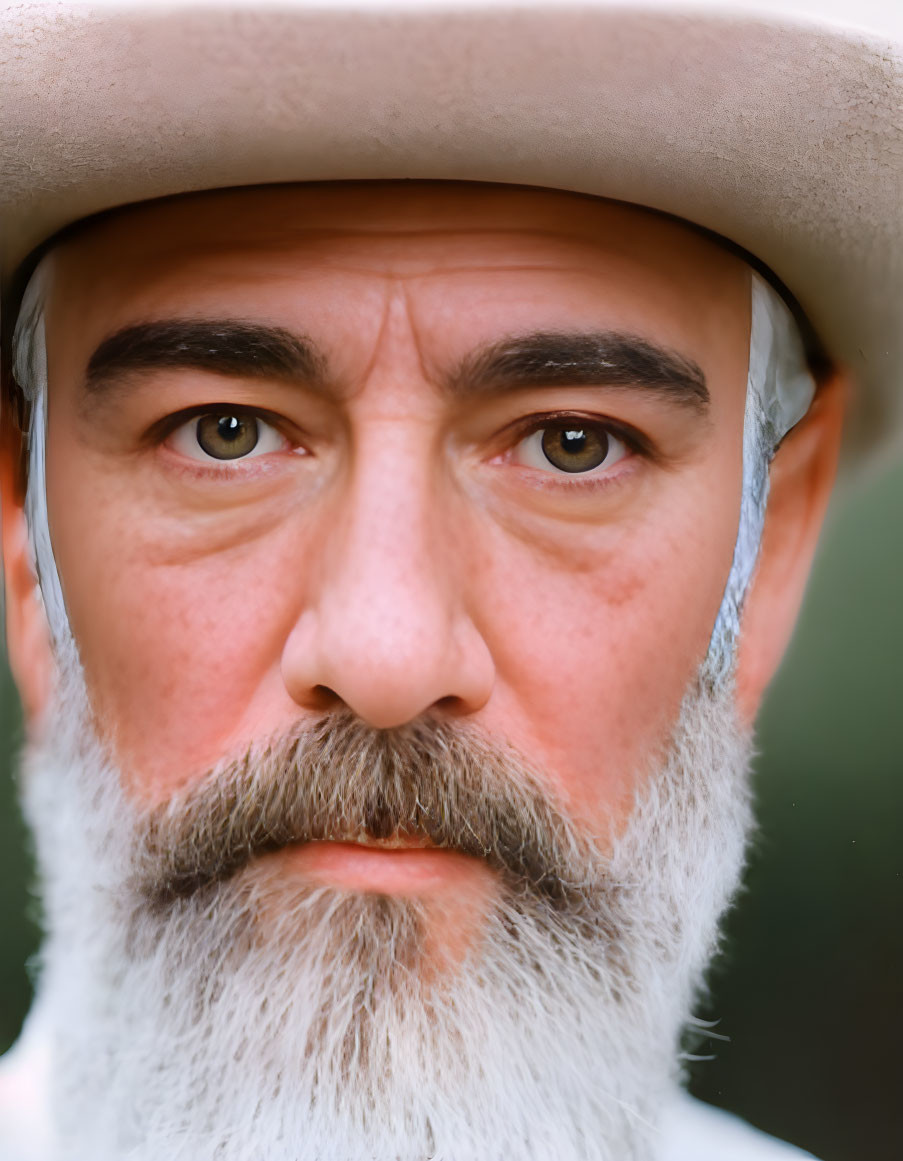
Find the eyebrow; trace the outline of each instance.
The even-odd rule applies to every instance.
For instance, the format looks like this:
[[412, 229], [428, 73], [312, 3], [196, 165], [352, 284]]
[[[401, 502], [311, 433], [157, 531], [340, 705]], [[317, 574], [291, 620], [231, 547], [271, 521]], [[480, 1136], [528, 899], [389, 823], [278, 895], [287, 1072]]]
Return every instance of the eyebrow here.
[[539, 332], [504, 340], [464, 358], [449, 381], [449, 388], [456, 396], [528, 389], [534, 387], [596, 386], [614, 388], [643, 388], [701, 413], [707, 410], [711, 399], [704, 375], [697, 362], [639, 336], [617, 332]]
[[[619, 332], [539, 332], [504, 339], [467, 355], [443, 383], [454, 396], [467, 397], [544, 387], [590, 386], [647, 390], [703, 414], [709, 407], [710, 396], [702, 370], [693, 360], [641, 337]], [[280, 327], [239, 320], [174, 320], [132, 324], [103, 340], [89, 359], [85, 383], [89, 394], [103, 393], [131, 374], [166, 368], [194, 369], [232, 377], [285, 380], [324, 390], [328, 384], [326, 361], [311, 340]]]
[[87, 367], [85, 385], [89, 393], [98, 393], [116, 385], [122, 378], [134, 373], [166, 368], [194, 369], [233, 377], [302, 380], [309, 385], [319, 386], [325, 381], [325, 361], [311, 341], [282, 328], [237, 320], [176, 320], [133, 324], [104, 339], [92, 354]]

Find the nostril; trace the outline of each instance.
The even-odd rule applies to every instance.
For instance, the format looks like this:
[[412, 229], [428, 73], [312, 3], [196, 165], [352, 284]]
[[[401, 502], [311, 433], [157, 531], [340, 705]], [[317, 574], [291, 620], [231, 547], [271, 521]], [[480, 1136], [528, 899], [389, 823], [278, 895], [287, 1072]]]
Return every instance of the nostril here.
[[468, 714], [470, 710], [465, 699], [456, 695], [449, 695], [439, 698], [434, 704], [432, 709], [437, 710], [450, 717], [462, 716]]
[[323, 712], [336, 710], [345, 705], [344, 700], [333, 690], [327, 686], [319, 684], [312, 687], [309, 702], [311, 709]]

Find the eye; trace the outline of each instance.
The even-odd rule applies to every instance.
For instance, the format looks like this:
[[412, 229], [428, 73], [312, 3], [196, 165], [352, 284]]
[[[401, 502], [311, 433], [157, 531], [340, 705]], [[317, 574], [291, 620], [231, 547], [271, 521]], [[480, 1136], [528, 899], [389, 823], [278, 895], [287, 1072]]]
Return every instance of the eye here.
[[202, 461], [230, 461], [262, 455], [287, 448], [289, 444], [285, 437], [272, 426], [253, 414], [235, 411], [221, 410], [196, 416], [175, 430], [169, 441], [172, 448], [185, 456]]
[[550, 473], [585, 474], [602, 467], [609, 468], [626, 456], [628, 452], [627, 446], [602, 424], [571, 417], [546, 422], [543, 427], [533, 431], [518, 443], [514, 451], [514, 462], [524, 466], [536, 468]]

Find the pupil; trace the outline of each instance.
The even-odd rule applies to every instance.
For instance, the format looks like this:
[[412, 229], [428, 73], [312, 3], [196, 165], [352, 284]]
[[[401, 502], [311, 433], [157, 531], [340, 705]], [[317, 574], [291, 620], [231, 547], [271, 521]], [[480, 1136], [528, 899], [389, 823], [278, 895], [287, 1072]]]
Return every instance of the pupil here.
[[571, 453], [578, 453], [583, 450], [586, 440], [586, 434], [582, 431], [564, 431], [561, 435], [561, 443], [564, 450]]
[[218, 433], [220, 437], [229, 442], [236, 440], [242, 433], [243, 423], [237, 416], [229, 416], [225, 417], [221, 417], [218, 422]]

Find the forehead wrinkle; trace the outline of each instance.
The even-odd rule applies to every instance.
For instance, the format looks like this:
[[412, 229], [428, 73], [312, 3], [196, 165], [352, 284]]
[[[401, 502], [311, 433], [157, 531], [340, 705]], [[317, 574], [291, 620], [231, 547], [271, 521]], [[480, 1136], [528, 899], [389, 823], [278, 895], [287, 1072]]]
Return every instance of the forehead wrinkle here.
[[[278, 262], [267, 269], [235, 270], [236, 280], [229, 283], [241, 294], [241, 281], [252, 283], [270, 278], [278, 280], [317, 275], [316, 263], [306, 269], [302, 255], [286, 254], [286, 235], [302, 242], [345, 241], [374, 247], [371, 254], [336, 253], [334, 248], [312, 256], [328, 270], [368, 278], [385, 286], [386, 302], [390, 301], [395, 284], [402, 283], [412, 329], [417, 339], [417, 353], [422, 377], [436, 383], [438, 368], [431, 367], [421, 331], [425, 328], [410, 294], [418, 285], [446, 278], [465, 278], [469, 276], [574, 275], [599, 283], [611, 291], [613, 276], [606, 277], [605, 265], [592, 261], [595, 255], [610, 255], [616, 269], [623, 261], [651, 272], [659, 283], [668, 276], [641, 247], [633, 254], [599, 232], [596, 238], [590, 229], [478, 226], [381, 226], [372, 228], [356, 226], [330, 227], [305, 225], [267, 228], [268, 238], [228, 238], [225, 253], [214, 237], [191, 242], [192, 252], [158, 255], [163, 268], [154, 272], [165, 286], [194, 264], [200, 280], [209, 266], [228, 271], [230, 265], [240, 266], [242, 258], [257, 253], [263, 266], [274, 255]], [[486, 261], [453, 247], [446, 253], [436, 255], [417, 252], [398, 255], [377, 253], [401, 238], [446, 240], [470, 237], [476, 243], [490, 237], [504, 247], [505, 239], [527, 239], [541, 245], [552, 240], [560, 251], [546, 256], [532, 252], [517, 256], [488, 254]], [[366, 353], [366, 365], [353, 376], [369, 376], [378, 360], [378, 351], [385, 338], [386, 319], [384, 315], [372, 350]], [[549, 324], [538, 318], [536, 330], [566, 329], [557, 318]], [[560, 246], [579, 245], [568, 254], [561, 255]], [[556, 295], [549, 293], [549, 306], [555, 308]]]
[[[560, 257], [538, 260], [535, 255], [525, 254], [522, 260], [508, 258], [499, 262], [475, 260], [471, 254], [461, 263], [455, 263], [453, 253], [443, 254], [437, 264], [417, 273], [427, 276], [449, 268], [465, 272], [566, 271], [585, 264], [591, 269], [598, 269], [593, 260], [594, 256], [604, 255], [658, 270], [657, 265], [644, 257], [642, 248], [633, 253], [621, 247], [617, 238], [589, 231], [483, 226], [416, 228], [353, 228], [295, 227], [280, 225], [261, 234], [234, 232], [195, 236], [187, 243], [183, 238], [169, 246], [155, 239], [152, 249], [141, 246], [130, 261], [150, 265], [167, 274], [167, 268], [203, 265], [209, 261], [219, 265], [257, 255], [263, 258], [276, 254], [290, 262], [292, 247], [319, 249], [318, 243], [363, 243], [377, 247], [382, 243], [391, 245], [402, 239], [447, 241], [470, 238], [477, 242], [493, 239], [501, 245], [512, 240], [557, 244], [579, 249], [578, 261], [562, 261]], [[331, 269], [364, 274], [375, 273], [372, 262], [362, 255], [355, 259], [343, 254], [317, 253], [317, 260], [325, 258]], [[403, 273], [399, 266], [421, 263], [426, 256], [417, 254], [398, 256], [383, 269], [387, 275]], [[115, 229], [107, 239], [101, 239], [101, 250], [124, 243], [128, 248], [128, 239], [117, 239]], [[91, 242], [90, 234], [87, 239], [78, 239], [69, 244], [75, 249]]]
[[387, 278], [383, 280], [386, 284], [380, 323], [370, 354], [360, 374], [358, 392], [350, 392], [348, 398], [363, 391], [375, 372], [381, 360], [380, 356], [391, 324], [392, 302], [397, 298], [400, 290], [405, 306], [405, 313], [419, 361], [422, 368], [422, 361], [420, 354], [406, 293], [404, 286], [396, 286], [394, 293], [392, 287], [393, 279]]
[[[221, 251], [225, 245], [244, 250], [250, 247], [282, 249], [294, 239], [301, 241], [351, 241], [408, 238], [421, 240], [430, 236], [442, 240], [471, 236], [480, 239], [490, 236], [501, 240], [528, 238], [546, 241], [561, 241], [598, 246], [609, 240], [605, 231], [578, 230], [525, 226], [521, 228], [497, 225], [463, 225], [459, 227], [428, 226], [420, 227], [393, 227], [389, 224], [370, 227], [335, 227], [297, 226], [281, 223], [258, 234], [249, 231], [243, 238], [231, 227], [226, 237], [217, 234], [196, 236], [192, 244], [200, 251], [210, 250]], [[85, 237], [80, 237], [69, 244], [77, 247], [91, 243], [91, 232], [87, 231]], [[115, 237], [121, 222], [108, 232]], [[157, 253], [164, 253], [167, 248], [157, 246]]]
[[[597, 248], [606, 240], [593, 237], [589, 233], [564, 230], [486, 226], [469, 226], [457, 228], [429, 227], [420, 228], [354, 227], [333, 228], [304, 226], [296, 227], [282, 223], [261, 233], [219, 229], [207, 234], [196, 233], [188, 244], [183, 237], [167, 246], [165, 230], [155, 237], [152, 248], [144, 248], [145, 257], [165, 260], [170, 253], [183, 261], [187, 252], [200, 259], [210, 256], [218, 259], [227, 254], [244, 255], [249, 251], [284, 253], [287, 247], [325, 242], [394, 242], [400, 239], [421, 240], [431, 238], [441, 241], [472, 237], [479, 241], [491, 237], [501, 241], [527, 238], [539, 241], [567, 242]], [[119, 237], [125, 223], [116, 223], [112, 229], [96, 228], [100, 237], [94, 238], [91, 230], [63, 245], [61, 251], [97, 250], [112, 247], [117, 250], [135, 236], [132, 230], [126, 230], [126, 238]]]

